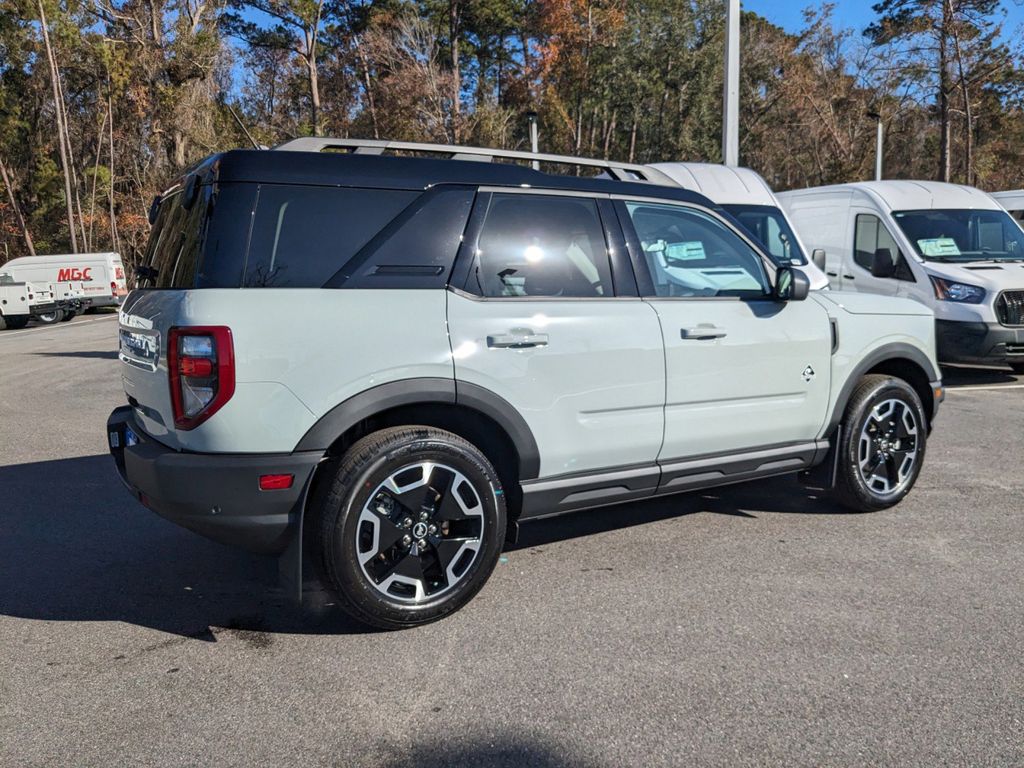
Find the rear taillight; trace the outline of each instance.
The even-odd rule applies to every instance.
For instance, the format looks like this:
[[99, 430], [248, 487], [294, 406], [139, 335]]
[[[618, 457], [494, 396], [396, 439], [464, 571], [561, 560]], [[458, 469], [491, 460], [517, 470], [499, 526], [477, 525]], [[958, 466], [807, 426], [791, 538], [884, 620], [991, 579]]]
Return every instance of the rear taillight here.
[[235, 375], [232, 336], [229, 328], [221, 326], [171, 328], [169, 332], [167, 357], [174, 422], [178, 429], [191, 430], [212, 416], [232, 397], [235, 387]]

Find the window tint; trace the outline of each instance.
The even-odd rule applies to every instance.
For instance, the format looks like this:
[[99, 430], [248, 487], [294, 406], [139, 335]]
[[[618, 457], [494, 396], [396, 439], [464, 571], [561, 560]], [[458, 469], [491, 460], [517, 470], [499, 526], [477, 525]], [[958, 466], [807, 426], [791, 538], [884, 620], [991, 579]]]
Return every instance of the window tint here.
[[459, 248], [475, 195], [475, 189], [464, 187], [438, 187], [424, 194], [404, 211], [327, 282], [326, 287], [367, 288], [425, 288], [444, 287]]
[[898, 269], [901, 262], [899, 246], [877, 216], [866, 214], [858, 214], [856, 221], [854, 260], [859, 266], [870, 272], [872, 267], [875, 252], [879, 249], [888, 249], [893, 259], [894, 265]]
[[321, 287], [356, 253], [421, 193], [408, 191], [264, 184], [260, 188], [242, 287]]
[[487, 297], [553, 296], [558, 297], [597, 297], [613, 295], [608, 252], [595, 200], [583, 198], [524, 194], [508, 194], [494, 193], [491, 199], [477, 246], [477, 260], [470, 281], [470, 288]]
[[183, 195], [179, 192], [169, 195], [161, 201], [154, 227], [151, 233], [144, 262], [153, 269], [153, 288], [190, 288], [194, 285], [197, 267], [212, 204], [213, 193], [211, 186], [199, 186], [193, 205], [187, 209], [182, 205]]
[[655, 295], [684, 297], [719, 296], [760, 297], [769, 292], [770, 287], [760, 255], [735, 233], [716, 219], [699, 211], [675, 206], [641, 203], [627, 203], [627, 208], [641, 245], [654, 285]]

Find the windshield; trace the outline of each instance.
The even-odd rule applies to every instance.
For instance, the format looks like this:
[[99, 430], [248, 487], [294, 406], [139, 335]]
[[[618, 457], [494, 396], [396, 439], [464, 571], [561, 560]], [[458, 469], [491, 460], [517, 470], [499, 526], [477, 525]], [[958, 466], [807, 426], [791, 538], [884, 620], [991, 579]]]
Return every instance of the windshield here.
[[741, 205], [722, 205], [769, 253], [777, 262], [801, 266], [807, 264], [807, 259], [786, 219], [778, 208], [773, 206]]
[[947, 209], [893, 212], [893, 218], [919, 254], [924, 260], [946, 262], [965, 262], [987, 260], [1024, 260], [1024, 233], [1006, 212], [991, 210]]

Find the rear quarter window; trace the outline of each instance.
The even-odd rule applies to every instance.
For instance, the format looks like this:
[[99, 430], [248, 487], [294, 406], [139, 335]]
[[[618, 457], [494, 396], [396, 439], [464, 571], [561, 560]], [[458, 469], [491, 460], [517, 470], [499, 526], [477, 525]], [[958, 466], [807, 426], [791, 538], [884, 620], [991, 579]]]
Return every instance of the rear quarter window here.
[[324, 286], [330, 278], [421, 193], [404, 190], [319, 187], [277, 184], [260, 185], [242, 283], [243, 287], [303, 288]]

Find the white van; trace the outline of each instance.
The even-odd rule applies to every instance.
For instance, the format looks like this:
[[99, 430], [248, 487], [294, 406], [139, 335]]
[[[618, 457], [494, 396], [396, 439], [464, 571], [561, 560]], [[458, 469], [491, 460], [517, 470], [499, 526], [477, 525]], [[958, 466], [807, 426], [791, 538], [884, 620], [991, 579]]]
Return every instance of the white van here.
[[780, 263], [795, 266], [807, 275], [812, 290], [827, 288], [829, 283], [823, 271], [823, 264], [817, 265], [810, 259], [798, 235], [787, 218], [773, 192], [765, 180], [752, 169], [697, 162], [669, 162], [650, 165], [684, 188], [703, 194], [728, 212]]
[[1008, 211], [1013, 218], [1019, 222], [1024, 222], [1024, 190], [1014, 190], [992, 193], [991, 195], [1002, 207]]
[[119, 253], [103, 253], [48, 255], [15, 258], [5, 263], [3, 269], [17, 280], [54, 286], [53, 291], [60, 284], [81, 284], [84, 307], [119, 306], [127, 292], [125, 272]]
[[845, 184], [780, 193], [778, 197], [810, 247], [826, 250], [826, 273], [833, 287], [855, 291], [910, 297], [934, 309], [940, 361], [1005, 364], [1024, 372], [1024, 231], [991, 196], [975, 188], [929, 181], [876, 181]]

